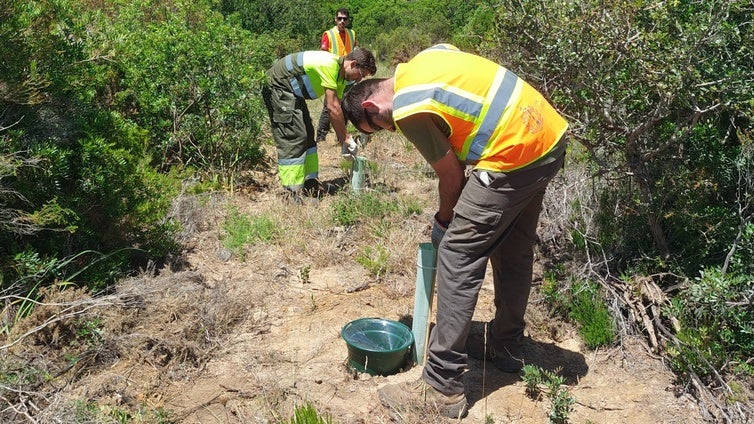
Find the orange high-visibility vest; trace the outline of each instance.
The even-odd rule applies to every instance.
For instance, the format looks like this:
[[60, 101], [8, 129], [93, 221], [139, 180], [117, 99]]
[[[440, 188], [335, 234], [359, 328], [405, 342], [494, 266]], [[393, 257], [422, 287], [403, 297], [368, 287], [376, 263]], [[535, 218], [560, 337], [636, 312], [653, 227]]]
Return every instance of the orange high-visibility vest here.
[[351, 52], [356, 41], [355, 32], [351, 29], [346, 28], [345, 31], [346, 36], [345, 39], [345, 44], [340, 36], [337, 25], [325, 32], [329, 41], [329, 52], [338, 56], [344, 56]]
[[544, 97], [531, 86], [512, 72], [490, 60], [461, 51], [449, 44], [439, 44], [421, 52], [408, 62], [397, 66], [395, 74], [395, 93], [393, 99], [393, 118], [400, 131], [400, 119], [419, 113], [433, 113], [443, 118], [450, 127], [450, 143], [459, 160], [480, 169], [501, 172], [510, 171], [525, 167], [548, 153], [567, 130], [568, 124]]

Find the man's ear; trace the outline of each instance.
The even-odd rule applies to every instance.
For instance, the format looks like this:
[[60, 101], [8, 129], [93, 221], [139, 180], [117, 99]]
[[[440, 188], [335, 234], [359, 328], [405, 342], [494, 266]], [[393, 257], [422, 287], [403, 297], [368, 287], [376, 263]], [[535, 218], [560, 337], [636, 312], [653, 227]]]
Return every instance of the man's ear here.
[[362, 105], [362, 108], [366, 109], [370, 108], [377, 109], [377, 105], [371, 100], [364, 100], [361, 105]]

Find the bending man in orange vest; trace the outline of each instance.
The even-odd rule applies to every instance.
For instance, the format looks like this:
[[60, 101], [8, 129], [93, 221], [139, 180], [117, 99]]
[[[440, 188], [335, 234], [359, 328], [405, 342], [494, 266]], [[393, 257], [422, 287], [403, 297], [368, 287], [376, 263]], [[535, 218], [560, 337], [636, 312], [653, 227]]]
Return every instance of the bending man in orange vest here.
[[[321, 50], [329, 52], [339, 57], [344, 56], [351, 52], [356, 46], [356, 39], [355, 32], [351, 29], [347, 27], [350, 23], [350, 16], [347, 8], [341, 8], [336, 11], [335, 21], [336, 25], [323, 33], [321, 41]], [[327, 107], [327, 99], [325, 99], [317, 128], [316, 141], [319, 142], [324, 141], [331, 126], [329, 111]]]
[[[503, 372], [518, 372], [521, 368], [524, 319], [532, 278], [533, 250], [541, 207], [547, 185], [563, 165], [567, 123], [540, 93], [509, 70], [481, 57], [462, 52], [453, 46], [442, 44], [424, 50], [408, 62], [398, 65], [392, 78], [366, 80], [354, 86], [344, 97], [342, 104], [344, 114], [361, 132], [370, 133], [382, 129], [402, 132], [433, 167], [438, 177], [439, 207], [434, 219], [431, 237], [438, 249], [436, 325], [430, 335], [427, 358], [420, 381], [386, 386], [378, 392], [382, 403], [397, 410], [424, 403], [432, 404], [444, 415], [459, 419], [468, 413], [463, 378], [467, 365], [467, 355], [485, 357]], [[471, 321], [488, 262], [493, 266], [496, 313], [488, 328], [487, 347], [470, 337]], [[469, 177], [465, 177], [466, 166], [472, 167]]]

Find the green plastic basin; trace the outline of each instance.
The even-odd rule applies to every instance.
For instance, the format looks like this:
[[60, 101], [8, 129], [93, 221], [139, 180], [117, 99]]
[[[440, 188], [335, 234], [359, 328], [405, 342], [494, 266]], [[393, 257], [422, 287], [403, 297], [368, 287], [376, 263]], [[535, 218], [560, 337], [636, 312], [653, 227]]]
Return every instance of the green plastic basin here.
[[414, 341], [412, 332], [407, 326], [397, 321], [377, 318], [361, 318], [348, 323], [341, 329], [341, 336], [347, 344], [348, 352], [348, 365], [361, 372], [365, 372], [371, 375], [389, 375], [398, 372], [405, 364]]

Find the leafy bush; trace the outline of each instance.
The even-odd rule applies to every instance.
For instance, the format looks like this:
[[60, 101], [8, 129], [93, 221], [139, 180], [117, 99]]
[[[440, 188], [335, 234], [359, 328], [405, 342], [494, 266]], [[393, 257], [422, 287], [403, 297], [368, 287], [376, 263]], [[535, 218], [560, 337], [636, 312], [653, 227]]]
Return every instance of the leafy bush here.
[[586, 283], [574, 285], [572, 288], [572, 295], [569, 316], [579, 324], [579, 332], [587, 346], [593, 349], [602, 346], [609, 346], [615, 342], [616, 334], [614, 323], [609, 311], [603, 300], [601, 299], [600, 292], [596, 286]]
[[742, 225], [740, 234], [737, 238], [737, 242], [731, 250], [728, 263], [730, 271], [737, 274], [750, 275], [754, 275], [754, 261], [750, 260], [754, 257], [754, 222], [747, 222]]
[[731, 212], [738, 182], [733, 164], [743, 144], [750, 143], [752, 91], [748, 87], [748, 70], [754, 62], [754, 39], [748, 17], [752, 9], [749, 1], [669, 2], [650, 7], [648, 3], [623, 0], [607, 4], [590, 0], [563, 4], [553, 3], [503, 1], [496, 7], [491, 37], [495, 42], [486, 53], [524, 77], [552, 100], [556, 107], [567, 112], [574, 138], [587, 148], [599, 169], [595, 171], [603, 201], [602, 233], [618, 242], [607, 243], [615, 257], [611, 264], [619, 274], [630, 267], [649, 271], [695, 273], [699, 266], [719, 263], [738, 223]]
[[[477, 0], [459, 2], [452, 0], [427, 0], [419, 2], [398, 2], [387, 0], [370, 1], [366, 0], [356, 0], [349, 6], [356, 16], [354, 23], [360, 42], [364, 45], [369, 46], [385, 32], [404, 33], [413, 28], [419, 33], [425, 33], [432, 42], [450, 42], [453, 33], [461, 30], [472, 13], [485, 2]], [[391, 57], [393, 52], [388, 45], [381, 53]], [[407, 40], [396, 40], [401, 48]]]
[[[20, 273], [16, 256], [22, 252], [66, 265], [44, 278], [63, 278], [76, 274], [83, 284], [99, 289], [129, 270], [145, 266], [147, 260], [161, 261], [178, 248], [173, 237], [179, 226], [166, 215], [181, 183], [179, 179], [190, 171], [226, 186], [232, 185], [240, 173], [254, 166], [263, 157], [259, 145], [260, 123], [266, 120], [256, 89], [273, 57], [273, 41], [269, 36], [255, 37], [213, 12], [209, 2], [144, 1], [98, 4], [67, 1], [11, 1], [0, 5], [0, 33], [6, 41], [0, 47], [0, 142], [0, 270], [2, 286], [29, 287], [38, 284]], [[79, 274], [84, 256], [73, 262], [65, 260], [81, 252], [91, 252], [98, 261]], [[176, 164], [183, 170], [180, 174], [169, 169]]]
[[[336, 8], [342, 6], [302, 0], [293, 0], [282, 2], [274, 0], [222, 0], [218, 5], [218, 10], [232, 22], [237, 22], [237, 26], [259, 36], [269, 37], [274, 57], [282, 57], [292, 52], [307, 50], [319, 50], [322, 32], [334, 26], [333, 20]], [[350, 4], [352, 23], [359, 20], [354, 9]], [[360, 25], [356, 23], [357, 40], [362, 40]]]
[[569, 415], [573, 410], [573, 405], [576, 401], [571, 395], [567, 388], [563, 386], [564, 378], [554, 372], [531, 365], [524, 365], [522, 379], [525, 383], [527, 396], [537, 401], [543, 394], [550, 400], [550, 405], [548, 411], [548, 423], [555, 424], [564, 424], [568, 422]]
[[[36, 230], [24, 236], [24, 244], [3, 243], [0, 252], [8, 258], [18, 253], [21, 246], [47, 258], [72, 256], [82, 251], [102, 252], [106, 257], [105, 261], [85, 267], [85, 272], [78, 277], [92, 287], [101, 287], [143, 259], [158, 259], [177, 248], [173, 239], [175, 224], [165, 218], [175, 186], [149, 168], [134, 154], [100, 137], [93, 136], [66, 143], [47, 141], [28, 143], [22, 138], [14, 138], [0, 150], [0, 154], [10, 154], [14, 151], [21, 151], [24, 146], [34, 146], [27, 155], [36, 158], [38, 165], [19, 168], [7, 184], [24, 197], [12, 199], [6, 204], [10, 208], [27, 212], [26, 222], [32, 223]], [[66, 267], [58, 274], [45, 277], [65, 279], [83, 266], [81, 262], [65, 262]], [[12, 282], [26, 276], [5, 269], [6, 281]], [[127, 251], [121, 249], [136, 246], [140, 248]], [[109, 255], [115, 251], [121, 251], [119, 255]], [[0, 238], [11, 235], [5, 232]]]
[[525, 384], [525, 392], [531, 399], [536, 400], [540, 398], [542, 390], [540, 386], [544, 383], [543, 374], [544, 370], [539, 367], [528, 364], [523, 366], [522, 370], [523, 372], [522, 379]]
[[754, 367], [747, 363], [754, 351], [754, 310], [751, 306], [751, 300], [754, 296], [754, 275], [745, 275], [723, 274], [717, 267], [702, 272], [700, 276], [690, 281], [688, 286], [673, 299], [672, 313], [680, 319], [682, 328], [678, 336], [686, 345], [674, 351], [676, 367], [682, 371], [692, 371], [701, 375], [708, 375], [713, 372], [710, 365], [717, 370], [725, 369], [742, 372], [754, 375]]
[[359, 254], [355, 257], [356, 262], [360, 264], [378, 278], [389, 271], [388, 261], [390, 254], [383, 246], [377, 246], [373, 247], [369, 246], [364, 247]]
[[422, 50], [431, 46], [434, 40], [430, 34], [418, 28], [400, 27], [391, 30], [391, 31], [378, 34], [372, 43], [376, 57], [380, 61], [388, 62], [393, 65], [407, 61]]
[[207, 179], [218, 175], [225, 184], [231, 184], [241, 171], [251, 168], [262, 158], [258, 137], [265, 118], [258, 91], [266, 67], [273, 59], [268, 37], [257, 40], [249, 33], [225, 22], [220, 14], [212, 11], [207, 2], [176, 3], [170, 11], [149, 16], [146, 6], [138, 2], [121, 12], [120, 19], [113, 22], [112, 35], [105, 35], [116, 40], [114, 47], [118, 55], [120, 79], [113, 98], [114, 106], [150, 132], [150, 150], [155, 162], [165, 169], [172, 165], [180, 165], [194, 169]]
[[567, 291], [563, 290], [564, 286], [561, 283], [562, 273], [555, 270], [549, 270], [544, 273], [542, 284], [540, 289], [545, 301], [557, 315], [567, 316], [570, 300]]

